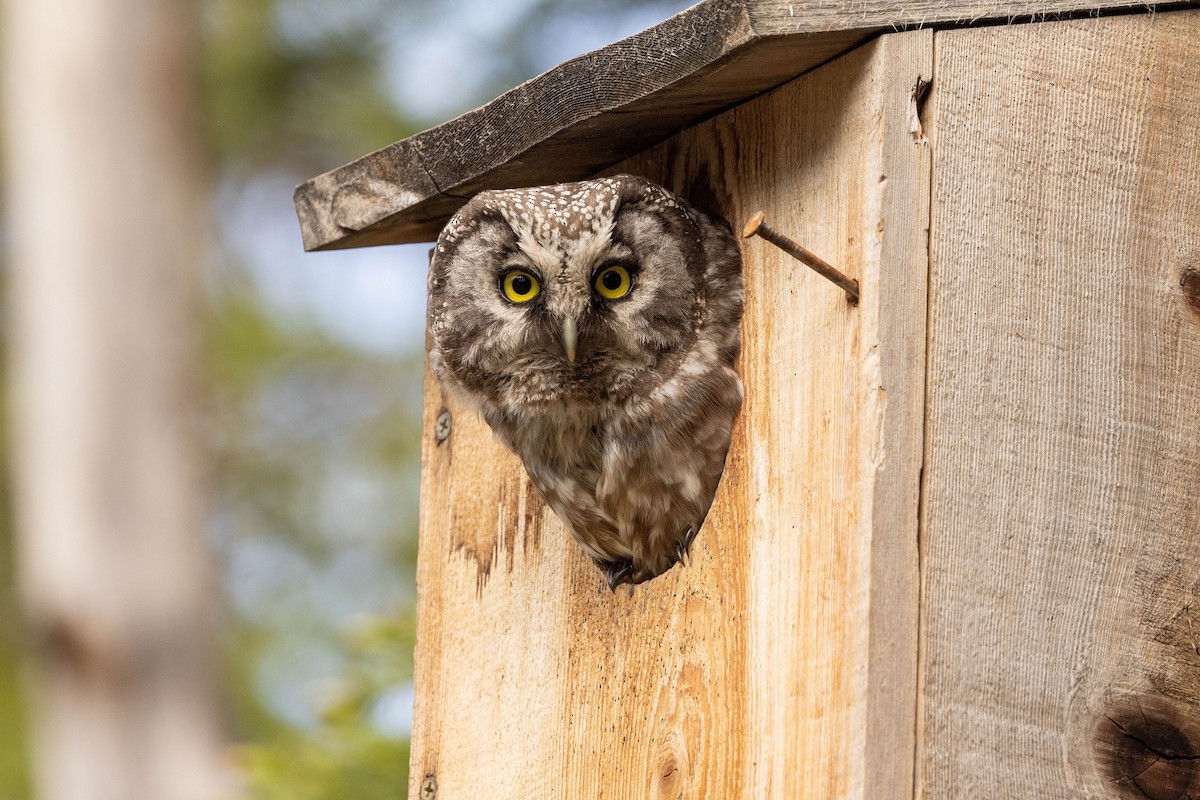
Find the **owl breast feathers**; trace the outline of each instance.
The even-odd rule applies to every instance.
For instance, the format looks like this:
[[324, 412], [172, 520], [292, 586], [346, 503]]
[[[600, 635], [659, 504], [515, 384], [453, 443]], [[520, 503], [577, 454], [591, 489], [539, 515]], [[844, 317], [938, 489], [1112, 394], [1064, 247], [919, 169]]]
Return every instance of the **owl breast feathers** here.
[[610, 587], [652, 579], [683, 559], [709, 509], [721, 475], [742, 396], [742, 384], [732, 365], [738, 353], [743, 294], [739, 247], [725, 220], [707, 215], [648, 180], [626, 176], [526, 189], [482, 192], [463, 207], [441, 233], [431, 265], [428, 304], [431, 366], [449, 389], [471, 399], [500, 438], [521, 458], [533, 482], [573, 537], [604, 572]]

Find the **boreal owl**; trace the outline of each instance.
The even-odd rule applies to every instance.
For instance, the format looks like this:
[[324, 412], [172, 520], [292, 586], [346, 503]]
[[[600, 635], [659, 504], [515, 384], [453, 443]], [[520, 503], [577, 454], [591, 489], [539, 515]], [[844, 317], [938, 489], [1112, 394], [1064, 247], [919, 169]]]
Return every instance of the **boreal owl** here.
[[428, 309], [431, 367], [448, 387], [473, 401], [493, 430], [521, 458], [533, 482], [572, 535], [604, 573], [610, 587], [650, 580], [684, 559], [708, 511], [722, 473], [734, 422], [742, 401], [742, 384], [733, 366], [738, 351], [743, 295], [739, 246], [726, 221], [704, 213], [658, 185], [637, 177], [623, 176], [534, 188], [480, 192], [442, 230], [430, 265]]

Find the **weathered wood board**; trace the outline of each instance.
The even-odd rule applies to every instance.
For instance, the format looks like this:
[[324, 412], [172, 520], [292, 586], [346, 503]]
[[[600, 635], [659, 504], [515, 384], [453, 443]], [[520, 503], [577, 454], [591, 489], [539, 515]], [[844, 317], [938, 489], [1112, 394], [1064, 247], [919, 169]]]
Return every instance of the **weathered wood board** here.
[[934, 167], [926, 476], [922, 533], [922, 664], [918, 796], [930, 798], [1200, 797], [1200, 609], [1200, 464], [1200, 58], [1200, 12], [1179, 12], [937, 33], [933, 98]]
[[[436, 780], [438, 800], [488, 798], [900, 798], [912, 796], [917, 659], [917, 523], [923, 413], [929, 154], [919, 130], [911, 89], [932, 67], [932, 32], [889, 35], [765, 96], [686, 131], [618, 167], [659, 181], [739, 223], [760, 208], [773, 224], [861, 281], [863, 300], [852, 307], [842, 292], [760, 239], [745, 244], [747, 302], [739, 367], [746, 384], [746, 401], [714, 507], [695, 544], [692, 562], [635, 589], [609, 594], [600, 575], [538, 498], [520, 466], [477, 417], [427, 376], [418, 580], [420, 597], [410, 798]], [[440, 444], [432, 432], [444, 409], [453, 417], [452, 433]]]
[[[652, 28], [562, 64], [473, 111], [297, 186], [295, 201], [306, 249], [320, 249], [430, 240], [458, 207], [480, 190], [581, 179], [706, 118], [803, 73], [881, 33], [935, 25], [948, 26], [1118, 12], [1148, 7], [1144, 0], [826, 0], [803, 2], [780, 0], [706, 0]], [[1156, 2], [1158, 10], [1190, 3]]]

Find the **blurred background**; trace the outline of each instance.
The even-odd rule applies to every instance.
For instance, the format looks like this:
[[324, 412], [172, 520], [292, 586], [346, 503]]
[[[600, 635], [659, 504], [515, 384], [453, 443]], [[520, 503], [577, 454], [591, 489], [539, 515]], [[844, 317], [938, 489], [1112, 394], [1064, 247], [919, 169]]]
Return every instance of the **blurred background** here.
[[[222, 714], [231, 753], [250, 797], [295, 800], [405, 797], [411, 720], [421, 385], [427, 244], [304, 255], [291, 203], [294, 184], [465, 111], [568, 58], [648, 27], [685, 8], [688, 2], [617, 0], [340, 0], [197, 0], [194, 77], [200, 100], [201, 180], [210, 218], [197, 221], [203, 249], [203, 431], [210, 457], [204, 536], [215, 561], [221, 591], [219, 633]], [[4, 480], [0, 518], [0, 799], [32, 800], [27, 701], [28, 644], [12, 589], [14, 540], [9, 480]], [[7, 242], [7, 213], [0, 218], [0, 244]]]

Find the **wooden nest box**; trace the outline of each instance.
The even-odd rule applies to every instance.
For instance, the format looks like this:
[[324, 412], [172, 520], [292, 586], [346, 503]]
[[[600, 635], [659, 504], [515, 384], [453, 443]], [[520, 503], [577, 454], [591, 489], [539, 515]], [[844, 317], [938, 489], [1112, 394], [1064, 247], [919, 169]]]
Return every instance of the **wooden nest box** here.
[[737, 229], [754, 212], [860, 282], [859, 305], [767, 241], [744, 241], [746, 300], [739, 367], [747, 392], [720, 489], [688, 566], [614, 595], [537, 495], [518, 462], [476, 417], [427, 378], [411, 798], [1068, 798], [1200, 796], [1200, 58], [1200, 10], [1130, 2], [800, 2], [708, 0], [652, 29], [562, 65], [470, 113], [302, 184], [295, 199], [310, 250], [430, 240], [474, 192], [624, 172], [642, 175], [725, 215]]

